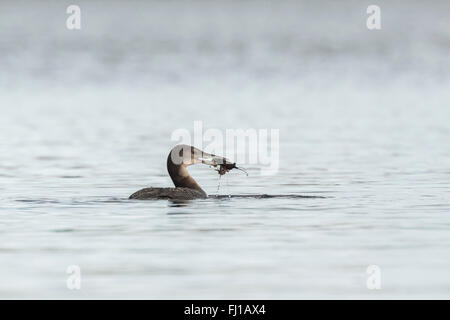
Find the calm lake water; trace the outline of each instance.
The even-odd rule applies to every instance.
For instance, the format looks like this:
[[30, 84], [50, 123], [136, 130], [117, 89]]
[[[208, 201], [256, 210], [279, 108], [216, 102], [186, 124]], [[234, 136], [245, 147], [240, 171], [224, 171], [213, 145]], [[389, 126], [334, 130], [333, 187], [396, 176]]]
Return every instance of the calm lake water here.
[[[370, 32], [365, 26], [367, 3], [358, 1], [282, 1], [190, 1], [126, 2], [75, 1], [82, 9], [82, 30], [66, 30], [66, 2], [46, 1], [35, 2], [1, 1], [0, 12], [0, 298], [59, 298], [64, 299], [127, 298], [226, 298], [285, 299], [316, 298], [450, 298], [450, 58], [450, 2], [381, 1], [382, 30]], [[130, 201], [127, 196], [145, 186], [172, 186], [164, 165], [171, 146], [171, 133], [180, 127], [193, 131], [194, 120], [202, 120], [205, 128], [280, 129], [280, 168], [274, 176], [261, 176], [258, 165], [247, 165], [249, 176], [234, 171], [224, 176], [218, 193], [218, 174], [206, 166], [190, 167], [190, 172], [209, 195], [267, 194], [323, 196], [319, 198], [284, 197], [263, 199], [215, 197], [178, 204], [167, 201]], [[72, 264], [81, 268], [81, 290], [68, 290], [66, 268]], [[366, 285], [368, 265], [380, 266], [381, 290], [369, 290]]]

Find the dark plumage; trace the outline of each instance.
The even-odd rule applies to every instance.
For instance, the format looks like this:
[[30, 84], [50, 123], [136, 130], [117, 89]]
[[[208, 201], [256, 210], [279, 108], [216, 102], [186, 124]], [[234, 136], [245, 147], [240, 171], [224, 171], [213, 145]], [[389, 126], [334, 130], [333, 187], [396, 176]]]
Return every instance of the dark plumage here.
[[169, 188], [155, 188], [151, 187], [149, 188], [145, 188], [132, 194], [129, 199], [145, 200], [146, 199], [167, 199], [180, 200], [199, 199], [207, 197], [206, 193], [193, 189], [181, 187]]

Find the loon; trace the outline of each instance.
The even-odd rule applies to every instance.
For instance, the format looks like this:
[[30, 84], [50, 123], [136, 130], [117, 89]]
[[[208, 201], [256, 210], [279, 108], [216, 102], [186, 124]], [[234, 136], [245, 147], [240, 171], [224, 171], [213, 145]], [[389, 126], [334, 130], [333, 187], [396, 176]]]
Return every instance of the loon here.
[[207, 194], [190, 175], [187, 169], [188, 166], [196, 164], [204, 164], [216, 167], [220, 175], [222, 175], [234, 168], [238, 169], [235, 163], [230, 162], [228, 159], [212, 154], [206, 153], [199, 149], [188, 145], [180, 144], [171, 149], [167, 158], [167, 169], [175, 187], [171, 188], [150, 187], [142, 189], [132, 194], [129, 199], [145, 200], [150, 199], [163, 199], [186, 200], [207, 198]]

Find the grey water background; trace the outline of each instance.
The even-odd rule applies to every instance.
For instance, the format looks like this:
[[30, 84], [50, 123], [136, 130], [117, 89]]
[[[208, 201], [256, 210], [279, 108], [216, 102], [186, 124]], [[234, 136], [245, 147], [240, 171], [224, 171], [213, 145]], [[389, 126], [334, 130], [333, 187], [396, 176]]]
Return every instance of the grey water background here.
[[[175, 1], [76, 1], [1, 1], [0, 12], [0, 298], [59, 298], [63, 299], [126, 298], [250, 298], [297, 299], [304, 298], [450, 298], [450, 147], [449, 143], [450, 125], [450, 3], [446, 1]], [[145, 186], [172, 186], [165, 167], [166, 155], [174, 144], [170, 136], [177, 128], [193, 129], [193, 121], [201, 120], [206, 128], [280, 128], [280, 168], [274, 176], [261, 176], [257, 165], [248, 165], [249, 177], [235, 171], [223, 176], [219, 195], [268, 194], [325, 196], [321, 198], [213, 198], [180, 204], [163, 201], [129, 201], [128, 195]], [[208, 194], [217, 195], [218, 174], [204, 165], [189, 170]], [[72, 32], [65, 27], [67, 5], [78, 4], [81, 8], [82, 30]], [[382, 30], [370, 31], [366, 29], [366, 7], [372, 3], [381, 6]], [[369, 290], [366, 285], [368, 265], [378, 265], [381, 270], [381, 290]], [[81, 290], [69, 290], [66, 285], [68, 265], [81, 267]]]

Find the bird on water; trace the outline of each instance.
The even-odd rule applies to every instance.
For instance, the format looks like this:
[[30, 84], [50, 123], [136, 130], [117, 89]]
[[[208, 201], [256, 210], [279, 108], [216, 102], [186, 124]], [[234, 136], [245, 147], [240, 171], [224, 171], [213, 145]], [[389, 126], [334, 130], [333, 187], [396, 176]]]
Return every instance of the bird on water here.
[[231, 162], [226, 158], [207, 153], [195, 147], [187, 145], [176, 145], [169, 153], [167, 160], [167, 170], [175, 186], [174, 188], [167, 188], [153, 187], [145, 188], [134, 193], [128, 198], [133, 199], [143, 200], [150, 199], [174, 199], [185, 200], [206, 198], [207, 194], [192, 177], [187, 170], [188, 166], [196, 164], [204, 164], [218, 168], [217, 170], [221, 176], [233, 168], [239, 169], [235, 163]]

